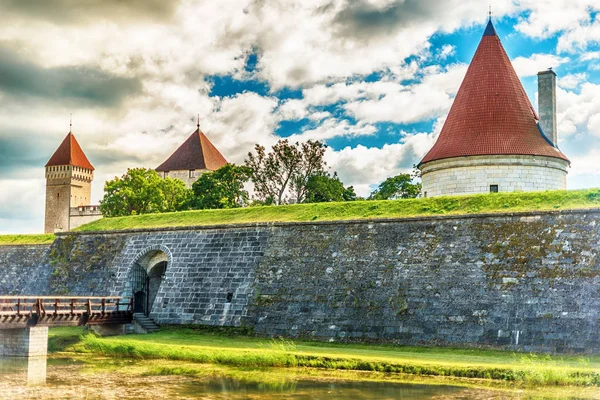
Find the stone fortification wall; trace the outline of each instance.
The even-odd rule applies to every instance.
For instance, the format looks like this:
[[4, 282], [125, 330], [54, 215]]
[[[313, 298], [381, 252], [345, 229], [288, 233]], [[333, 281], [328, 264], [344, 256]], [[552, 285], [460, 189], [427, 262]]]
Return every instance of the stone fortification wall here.
[[[115, 294], [132, 295], [132, 272], [137, 264], [150, 270], [155, 260], [167, 260], [167, 267], [151, 308], [151, 316], [161, 323], [248, 326], [261, 336], [279, 335], [327, 340], [368, 340], [412, 344], [430, 344], [503, 347], [526, 350], [600, 352], [600, 339], [597, 334], [600, 327], [600, 210], [482, 216], [440, 217], [404, 220], [274, 224], [87, 234], [62, 234], [45, 254], [40, 270], [48, 270], [44, 294], [61, 290], [75, 294]], [[4, 249], [0, 248], [0, 273], [7, 269], [2, 257]]]
[[40, 294], [46, 292], [51, 271], [45, 263], [51, 246], [49, 245], [14, 245], [10, 246], [0, 246], [0, 295], [17, 295]]
[[497, 185], [500, 192], [507, 192], [555, 190], [566, 190], [566, 181], [568, 162], [557, 158], [528, 156], [472, 156], [466, 157], [445, 159], [429, 162], [421, 166], [423, 191], [425, 197], [432, 197], [446, 195], [489, 193], [491, 185]]

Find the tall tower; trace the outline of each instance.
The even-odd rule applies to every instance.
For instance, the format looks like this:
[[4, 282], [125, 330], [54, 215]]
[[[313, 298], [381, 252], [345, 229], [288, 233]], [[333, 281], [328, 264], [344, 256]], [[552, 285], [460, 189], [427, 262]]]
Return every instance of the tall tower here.
[[474, 56], [456, 96], [436, 143], [419, 164], [422, 175], [422, 186], [425, 197], [496, 192], [564, 190], [570, 161], [557, 147], [556, 138], [555, 74], [551, 71], [539, 74], [540, 119], [531, 104], [490, 19]]
[[91, 194], [91, 185], [93, 178], [94, 169], [81, 148], [71, 130], [45, 166], [46, 186], [45, 233], [53, 233], [57, 231], [66, 231], [70, 229], [70, 218], [71, 208], [90, 204]]
[[557, 123], [556, 108], [556, 73], [550, 69], [538, 73], [538, 98], [539, 124], [547, 138], [551, 141], [554, 146], [558, 145]]

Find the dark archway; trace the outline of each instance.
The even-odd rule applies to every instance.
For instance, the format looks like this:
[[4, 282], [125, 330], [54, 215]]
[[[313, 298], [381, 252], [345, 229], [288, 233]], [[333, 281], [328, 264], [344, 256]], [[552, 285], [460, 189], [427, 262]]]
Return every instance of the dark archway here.
[[143, 314], [147, 316], [151, 313], [153, 304], [160, 289], [161, 284], [164, 279], [168, 264], [168, 256], [163, 251], [157, 250], [151, 250], [142, 256], [133, 264], [131, 272], [131, 292], [134, 299], [134, 312]]

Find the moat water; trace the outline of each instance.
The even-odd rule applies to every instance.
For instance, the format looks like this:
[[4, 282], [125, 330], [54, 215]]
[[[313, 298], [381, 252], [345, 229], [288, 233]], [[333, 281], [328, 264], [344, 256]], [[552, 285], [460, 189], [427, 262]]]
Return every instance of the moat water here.
[[286, 399], [296, 400], [339, 399], [365, 400], [390, 399], [446, 399], [592, 399], [589, 394], [579, 397], [576, 392], [567, 392], [561, 395], [545, 394], [538, 395], [531, 391], [482, 389], [444, 384], [425, 384], [363, 381], [325, 380], [314, 378], [278, 382], [264, 382], [254, 379], [250, 381], [221, 377], [170, 376], [127, 373], [127, 365], [134, 369], [135, 361], [122, 362], [115, 368], [106, 368], [105, 360], [98, 359], [97, 366], [94, 359], [53, 358], [46, 361], [21, 359], [0, 359], [0, 399], [22, 399], [184, 399], [247, 400]]

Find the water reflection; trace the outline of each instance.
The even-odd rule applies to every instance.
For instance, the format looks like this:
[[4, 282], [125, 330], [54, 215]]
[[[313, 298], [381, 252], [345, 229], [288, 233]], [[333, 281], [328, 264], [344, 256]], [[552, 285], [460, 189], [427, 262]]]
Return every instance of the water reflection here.
[[46, 383], [47, 365], [47, 357], [4, 357], [0, 357], [0, 381], [10, 381], [16, 384], [38, 385], [42, 385]]
[[355, 400], [394, 399], [408, 399], [419, 400], [430, 399], [440, 395], [444, 398], [453, 398], [460, 393], [465, 391], [465, 388], [453, 386], [413, 384], [377, 382], [337, 382], [301, 381], [286, 384], [280, 386], [269, 384], [241, 382], [233, 379], [222, 378], [201, 382], [189, 383], [183, 387], [179, 394], [186, 397], [192, 397], [201, 395], [207, 395], [214, 399], [282, 399], [307, 400], [327, 398], [333, 400], [351, 399]]
[[[52, 358], [48, 360], [46, 377], [46, 360], [31, 358], [0, 358], [0, 399], [112, 399], [128, 400], [151, 399], [224, 400], [295, 400], [340, 399], [365, 400], [410, 399], [414, 400], [433, 399], [443, 400], [570, 399], [600, 399], [600, 388], [553, 389], [540, 394], [535, 390], [496, 390], [489, 388], [473, 388], [456, 386], [413, 383], [329, 380], [284, 374], [269, 375], [268, 369], [258, 374], [256, 370], [230, 369], [237, 379], [222, 376], [225, 368], [206, 365], [207, 373], [203, 375], [181, 375], [155, 374], [157, 361], [84, 357], [86, 358]], [[200, 373], [202, 363], [195, 366]]]

